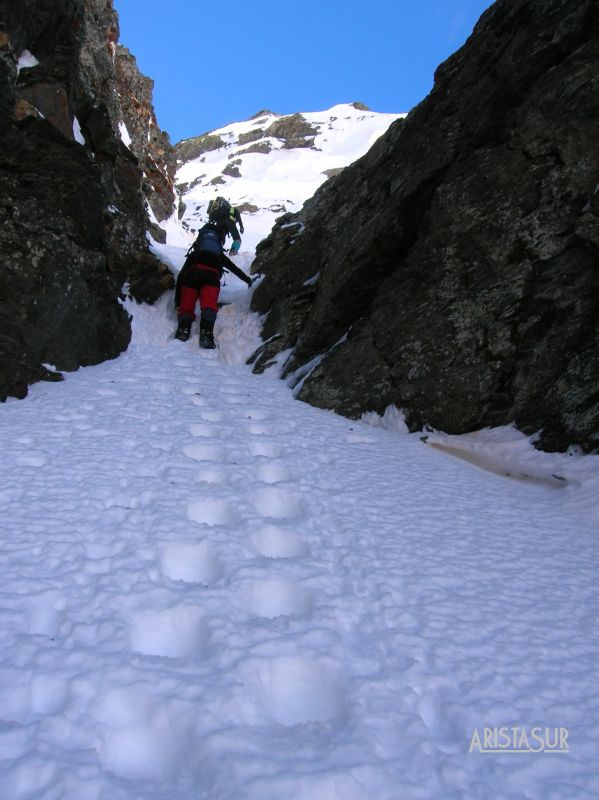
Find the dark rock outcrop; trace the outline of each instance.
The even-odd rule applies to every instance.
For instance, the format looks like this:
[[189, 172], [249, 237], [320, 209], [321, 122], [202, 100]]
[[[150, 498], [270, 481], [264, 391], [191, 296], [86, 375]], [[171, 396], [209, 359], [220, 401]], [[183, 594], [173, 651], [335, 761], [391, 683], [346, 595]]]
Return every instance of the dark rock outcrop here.
[[197, 158], [207, 152], [218, 149], [224, 146], [225, 142], [220, 136], [211, 133], [207, 133], [200, 136], [183, 140], [177, 143], [174, 148], [176, 161], [179, 163], [186, 163]]
[[239, 134], [238, 140], [238, 144], [241, 145], [252, 143], [257, 141], [265, 136], [265, 132], [263, 128], [259, 128], [243, 133]]
[[310, 124], [300, 113], [282, 117], [271, 124], [265, 132], [265, 135], [283, 140], [285, 149], [291, 149], [303, 147], [309, 147], [313, 145], [314, 138], [318, 133], [318, 128]]
[[324, 184], [297, 216], [285, 215], [259, 249], [252, 271], [267, 275], [253, 296], [253, 309], [268, 314], [263, 333], [266, 343], [255, 356], [256, 370], [263, 369], [279, 351], [294, 348], [283, 372], [304, 378], [298, 398], [355, 417], [368, 410], [381, 411], [391, 403], [403, 408], [413, 431], [426, 424], [455, 433], [516, 421], [526, 433], [543, 429], [539, 445], [553, 450], [575, 442], [590, 450], [599, 446], [599, 147], [599, 7], [594, 0], [498, 0], [481, 18], [468, 42], [437, 70], [433, 92], [402, 122], [396, 122], [364, 157]]
[[249, 120], [257, 120], [262, 117], [273, 116], [281, 116], [274, 112], [268, 109], [262, 109], [251, 116]]
[[270, 153], [272, 149], [272, 145], [268, 140], [263, 142], [258, 142], [242, 150], [236, 152], [233, 157], [253, 153], [266, 154]]
[[232, 161], [222, 170], [222, 174], [231, 177], [237, 178], [242, 177], [239, 168], [241, 163], [241, 159], [237, 159]]
[[[24, 397], [31, 382], [48, 377], [47, 362], [62, 370], [70, 370], [116, 356], [127, 347], [130, 337], [130, 319], [121, 304], [121, 287], [130, 279], [142, 298], [152, 293], [144, 281], [168, 280], [159, 264], [147, 251], [145, 233], [147, 221], [142, 192], [142, 174], [134, 154], [119, 140], [117, 125], [121, 112], [115, 86], [114, 56], [119, 24], [110, 0], [3, 0], [0, 4], [0, 254], [0, 401], [10, 396]], [[19, 70], [20, 55], [28, 49], [40, 63]]]
[[[259, 128], [240, 134], [238, 138], [239, 145], [250, 144], [264, 138], [272, 137], [283, 141], [283, 149], [293, 149], [313, 146], [315, 137], [319, 131], [317, 127], [310, 124], [301, 113], [283, 116], [272, 122], [268, 129]], [[256, 144], [237, 154], [253, 152], [265, 153], [270, 152], [271, 146], [268, 142]]]

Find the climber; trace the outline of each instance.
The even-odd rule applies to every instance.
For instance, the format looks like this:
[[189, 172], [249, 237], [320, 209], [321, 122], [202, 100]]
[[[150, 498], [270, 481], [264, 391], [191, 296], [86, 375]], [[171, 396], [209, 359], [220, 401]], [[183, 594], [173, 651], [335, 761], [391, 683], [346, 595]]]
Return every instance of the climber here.
[[253, 281], [224, 254], [223, 247], [228, 230], [226, 225], [210, 222], [200, 228], [196, 240], [188, 252], [186, 260], [177, 278], [175, 294], [175, 303], [179, 323], [174, 337], [184, 342], [188, 340], [195, 317], [195, 306], [199, 298], [201, 313], [199, 344], [202, 349], [215, 349], [213, 330], [218, 310], [218, 297], [220, 289], [220, 280], [224, 270], [230, 271], [250, 286]]
[[230, 215], [233, 220], [238, 226], [241, 234], [245, 233], [244, 232], [244, 228], [240, 213], [239, 208], [231, 206], [231, 210]]
[[223, 196], [218, 196], [209, 202], [207, 210], [208, 214], [209, 222], [219, 223], [226, 228], [226, 232], [232, 237], [233, 243], [229, 252], [232, 255], [236, 255], [239, 251], [241, 243], [241, 238], [237, 226], [239, 224], [239, 230], [244, 234], [244, 229], [239, 210], [231, 205]]

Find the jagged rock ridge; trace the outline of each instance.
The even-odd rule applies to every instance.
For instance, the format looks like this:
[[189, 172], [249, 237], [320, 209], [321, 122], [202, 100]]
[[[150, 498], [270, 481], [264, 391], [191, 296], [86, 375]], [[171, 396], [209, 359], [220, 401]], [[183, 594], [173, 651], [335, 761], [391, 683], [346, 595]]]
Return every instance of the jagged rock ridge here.
[[576, 442], [589, 449], [599, 446], [599, 193], [599, 93], [599, 7], [594, 0], [499, 0], [483, 15], [468, 43], [438, 69], [432, 93], [402, 122], [396, 122], [367, 155], [325, 184], [296, 216], [286, 215], [259, 249], [253, 269], [267, 276], [254, 295], [253, 309], [268, 315], [264, 328], [265, 344], [256, 356], [256, 371], [265, 368], [281, 351], [294, 348], [283, 373], [296, 376], [298, 395], [302, 400], [355, 417], [368, 410], [382, 411], [389, 403], [404, 408], [412, 430], [426, 424], [455, 433], [516, 421], [527, 433], [543, 429], [540, 446], [559, 449]]
[[[143, 171], [144, 179], [143, 189], [146, 199], [157, 222], [161, 222], [171, 216], [178, 199], [174, 184], [174, 175], [176, 166], [174, 149], [171, 145], [169, 135], [158, 126], [152, 102], [154, 81], [139, 72], [135, 58], [126, 47], [117, 43], [115, 53], [116, 87], [124, 125], [131, 141], [128, 146], [137, 157]], [[152, 228], [154, 235], [157, 228], [155, 223]]]

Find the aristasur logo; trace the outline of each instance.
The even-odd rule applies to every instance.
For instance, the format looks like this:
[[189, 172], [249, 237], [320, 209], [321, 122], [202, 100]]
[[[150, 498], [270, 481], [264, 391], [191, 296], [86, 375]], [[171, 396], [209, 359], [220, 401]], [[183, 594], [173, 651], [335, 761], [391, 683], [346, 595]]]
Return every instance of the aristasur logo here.
[[535, 726], [531, 727], [520, 726], [482, 727], [482, 735], [476, 727], [470, 740], [469, 753], [527, 753], [531, 754], [548, 753], [557, 753], [566, 754], [570, 752], [568, 741], [569, 730], [564, 727], [549, 727]]

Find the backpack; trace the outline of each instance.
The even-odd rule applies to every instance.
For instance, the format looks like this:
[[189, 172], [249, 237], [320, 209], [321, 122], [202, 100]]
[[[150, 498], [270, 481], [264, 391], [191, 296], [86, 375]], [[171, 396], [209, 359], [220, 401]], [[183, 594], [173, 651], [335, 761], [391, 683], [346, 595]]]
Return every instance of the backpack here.
[[221, 241], [221, 235], [216, 227], [206, 226], [199, 231], [198, 236], [189, 251], [188, 255], [196, 256], [202, 253], [208, 253], [219, 256], [223, 254], [223, 249]]
[[227, 219], [231, 211], [230, 203], [223, 197], [219, 196], [209, 202], [207, 210], [209, 219], [210, 221], [217, 220]]

